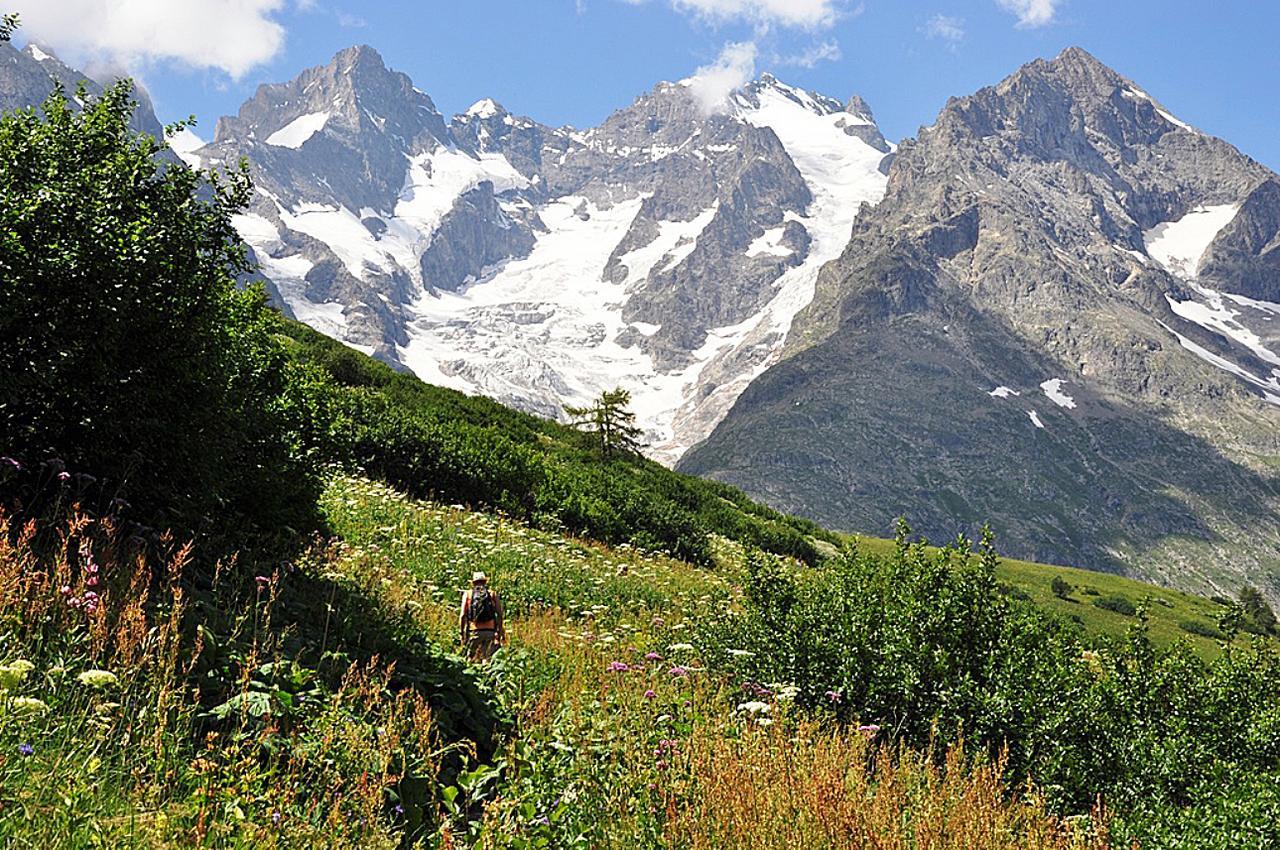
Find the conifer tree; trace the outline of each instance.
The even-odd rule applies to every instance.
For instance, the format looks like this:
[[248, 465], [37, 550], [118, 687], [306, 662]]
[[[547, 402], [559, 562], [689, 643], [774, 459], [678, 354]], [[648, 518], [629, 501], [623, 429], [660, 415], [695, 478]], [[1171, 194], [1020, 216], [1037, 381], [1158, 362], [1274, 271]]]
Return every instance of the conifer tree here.
[[620, 387], [610, 391], [604, 391], [590, 406], [580, 407], [565, 405], [564, 409], [574, 420], [575, 426], [595, 433], [601, 453], [607, 457], [622, 453], [638, 453], [641, 446], [639, 438], [643, 432], [641, 428], [635, 425], [635, 414], [629, 410], [631, 399], [630, 392]]

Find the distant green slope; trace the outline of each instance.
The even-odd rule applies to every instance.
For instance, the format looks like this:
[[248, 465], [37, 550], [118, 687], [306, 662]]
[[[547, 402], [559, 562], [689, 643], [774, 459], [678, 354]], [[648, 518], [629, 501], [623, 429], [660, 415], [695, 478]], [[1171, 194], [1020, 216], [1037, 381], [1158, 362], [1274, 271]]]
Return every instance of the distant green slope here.
[[[1218, 629], [1219, 618], [1227, 611], [1225, 606], [1207, 598], [1108, 573], [1003, 558], [997, 573], [1002, 582], [1028, 596], [1038, 607], [1053, 614], [1078, 621], [1090, 635], [1122, 637], [1138, 618], [1099, 606], [1094, 601], [1120, 597], [1138, 607], [1145, 602], [1150, 636], [1155, 643], [1164, 646], [1185, 638], [1202, 656], [1216, 656], [1220, 651], [1220, 640], [1208, 635]], [[895, 544], [892, 540], [855, 535], [851, 538], [859, 548], [869, 553], [880, 554], [891, 550]], [[1065, 600], [1054, 594], [1052, 584], [1055, 577], [1060, 577], [1072, 587]], [[1239, 646], [1247, 643], [1253, 636], [1243, 632], [1234, 639]]]

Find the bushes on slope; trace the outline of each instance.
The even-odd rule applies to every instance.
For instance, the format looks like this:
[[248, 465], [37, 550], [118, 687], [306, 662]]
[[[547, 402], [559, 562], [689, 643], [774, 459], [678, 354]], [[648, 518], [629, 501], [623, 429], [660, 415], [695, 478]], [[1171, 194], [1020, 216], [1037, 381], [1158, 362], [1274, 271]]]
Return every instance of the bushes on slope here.
[[[244, 171], [216, 176], [190, 170], [162, 156], [163, 142], [130, 131], [130, 85], [123, 81], [77, 110], [59, 90], [42, 107], [0, 115], [0, 340], [0, 451], [31, 470], [55, 458], [53, 474], [70, 469], [94, 479], [98, 495], [128, 499], [153, 524], [195, 529], [238, 516], [262, 528], [308, 525], [313, 519], [317, 480], [299, 454], [287, 356], [274, 334], [279, 321], [259, 290], [238, 288], [235, 279], [249, 267], [230, 218], [249, 198], [250, 186]], [[32, 477], [9, 476], [5, 489], [9, 498], [35, 496]]]

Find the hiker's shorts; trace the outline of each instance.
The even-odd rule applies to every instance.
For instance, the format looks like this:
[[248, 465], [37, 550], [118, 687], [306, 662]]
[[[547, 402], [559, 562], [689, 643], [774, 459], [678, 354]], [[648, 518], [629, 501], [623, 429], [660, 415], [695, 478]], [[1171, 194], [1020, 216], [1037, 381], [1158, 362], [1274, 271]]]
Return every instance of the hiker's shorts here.
[[489, 660], [497, 649], [496, 629], [481, 629], [472, 631], [469, 636], [467, 648], [469, 657], [473, 660]]

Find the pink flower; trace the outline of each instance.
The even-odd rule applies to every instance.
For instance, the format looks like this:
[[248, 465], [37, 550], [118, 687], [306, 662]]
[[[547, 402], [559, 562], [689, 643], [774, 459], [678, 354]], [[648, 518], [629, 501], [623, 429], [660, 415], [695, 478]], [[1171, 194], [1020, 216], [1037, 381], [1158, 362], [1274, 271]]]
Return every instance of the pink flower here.
[[644, 656], [647, 661], [659, 661], [663, 659], [662, 655], [654, 651], [650, 651]]
[[674, 666], [669, 671], [669, 675], [676, 677], [687, 677], [689, 673], [688, 669], [682, 666]]
[[859, 725], [859, 732], [869, 737], [873, 737], [880, 731], [881, 727], [875, 724]]
[[656, 697], [656, 693], [651, 689], [645, 691], [644, 695], [643, 695], [646, 700], [652, 700]]
[[99, 585], [99, 580], [97, 576], [90, 576], [86, 583], [87, 587], [95, 587]]
[[609, 672], [624, 673], [630, 670], [629, 664], [617, 661], [612, 661], [608, 666]]

